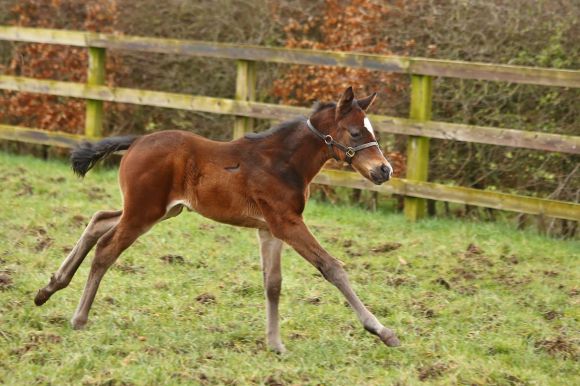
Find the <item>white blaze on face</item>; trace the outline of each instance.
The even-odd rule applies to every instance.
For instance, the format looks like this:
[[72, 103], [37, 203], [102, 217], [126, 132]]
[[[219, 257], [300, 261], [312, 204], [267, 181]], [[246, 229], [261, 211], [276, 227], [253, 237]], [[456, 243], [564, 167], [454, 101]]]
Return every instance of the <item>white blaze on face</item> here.
[[373, 138], [375, 138], [374, 131], [374, 130], [370, 121], [367, 116], [366, 118], [365, 116], [363, 123], [364, 121], [364, 124], [365, 128], [369, 131]]

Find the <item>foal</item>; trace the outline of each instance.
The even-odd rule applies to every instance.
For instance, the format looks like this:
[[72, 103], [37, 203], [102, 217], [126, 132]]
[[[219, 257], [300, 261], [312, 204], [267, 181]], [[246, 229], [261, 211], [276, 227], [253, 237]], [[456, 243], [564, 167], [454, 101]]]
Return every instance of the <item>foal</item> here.
[[116, 211], [100, 211], [95, 214], [75, 246], [46, 286], [37, 292], [35, 304], [41, 306], [57, 291], [66, 287], [90, 250], [96, 245], [96, 252], [82, 297], [71, 321], [73, 328], [81, 330], [85, 325], [100, 282], [106, 272], [124, 250], [157, 223], [179, 214], [184, 207], [216, 221], [237, 226], [256, 228], [258, 232], [265, 288], [267, 319], [267, 338], [269, 346], [278, 353], [285, 350], [280, 338], [278, 306], [282, 280], [280, 262], [283, 242], [287, 243], [320, 271], [325, 278], [340, 290], [354, 310], [366, 330], [376, 335], [388, 346], [399, 346], [399, 341], [393, 332], [382, 325], [356, 296], [339, 261], [332, 257], [316, 240], [303, 222], [302, 214], [309, 194], [309, 184], [330, 157], [349, 162], [362, 175], [378, 185], [390, 179], [392, 168], [380, 150], [365, 112], [376, 98], [376, 94], [357, 100], [350, 86], [336, 103], [318, 105], [309, 119], [299, 118], [258, 134], [248, 134], [243, 138], [229, 142], [212, 141], [185, 131], [163, 131], [139, 137], [112, 137], [93, 144], [86, 142], [74, 150], [71, 157], [74, 171], [82, 177], [100, 159], [115, 151], [128, 149], [120, 164], [119, 181], [124, 200], [123, 209]]

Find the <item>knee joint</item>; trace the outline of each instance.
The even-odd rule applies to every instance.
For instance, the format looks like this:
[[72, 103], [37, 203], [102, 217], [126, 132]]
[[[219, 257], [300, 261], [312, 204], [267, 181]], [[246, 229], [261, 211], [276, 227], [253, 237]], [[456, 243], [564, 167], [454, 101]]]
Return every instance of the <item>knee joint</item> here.
[[329, 262], [326, 262], [318, 266], [319, 271], [321, 272], [325, 279], [332, 283], [334, 283], [346, 277], [346, 271], [342, 267], [339, 261], [335, 259]]
[[281, 291], [282, 277], [279, 275], [272, 275], [267, 278], [266, 283], [266, 292], [269, 297], [272, 296], [279, 296]]

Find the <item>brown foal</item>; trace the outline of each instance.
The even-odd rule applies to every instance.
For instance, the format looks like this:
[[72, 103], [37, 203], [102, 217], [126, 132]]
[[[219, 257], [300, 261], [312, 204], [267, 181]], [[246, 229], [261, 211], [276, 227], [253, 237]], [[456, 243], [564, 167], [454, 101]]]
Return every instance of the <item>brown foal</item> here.
[[319, 270], [326, 279], [338, 288], [352, 307], [366, 330], [376, 335], [388, 346], [396, 346], [400, 344], [393, 331], [383, 326], [363, 304], [352, 289], [341, 263], [327, 252], [312, 235], [303, 220], [302, 214], [309, 195], [309, 184], [328, 159], [334, 158], [348, 162], [362, 175], [378, 185], [390, 179], [392, 168], [379, 148], [372, 128], [365, 112], [375, 99], [376, 93], [363, 99], [355, 99], [352, 88], [347, 88], [337, 104], [319, 104], [309, 119], [302, 118], [288, 122], [259, 134], [248, 134], [243, 138], [229, 142], [212, 141], [185, 131], [163, 131], [139, 137], [112, 137], [94, 144], [85, 143], [74, 150], [71, 157], [74, 171], [82, 176], [100, 159], [115, 151], [128, 149], [121, 162], [119, 176], [124, 202], [122, 211], [100, 211], [95, 214], [76, 245], [46, 286], [38, 291], [34, 302], [41, 306], [57, 291], [66, 287], [90, 250], [96, 245], [96, 252], [82, 297], [71, 321], [74, 329], [84, 328], [101, 279], [108, 269], [125, 249], [157, 223], [179, 214], [184, 207], [216, 221], [237, 226], [257, 228], [264, 277], [267, 317], [267, 340], [270, 347], [277, 352], [285, 351], [280, 337], [278, 306], [282, 280], [280, 261], [283, 242], [287, 243]]

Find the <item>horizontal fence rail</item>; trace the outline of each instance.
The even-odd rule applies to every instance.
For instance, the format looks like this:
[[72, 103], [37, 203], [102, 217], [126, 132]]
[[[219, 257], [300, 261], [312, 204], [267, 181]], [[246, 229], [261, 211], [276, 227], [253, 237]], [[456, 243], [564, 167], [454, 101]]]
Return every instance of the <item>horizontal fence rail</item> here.
[[550, 86], [573, 87], [580, 88], [580, 73], [576, 71], [547, 69], [522, 66], [504, 65], [407, 57], [388, 55], [365, 54], [270, 47], [236, 44], [131, 36], [74, 31], [0, 26], [0, 40], [67, 45], [82, 47], [95, 47], [128, 51], [136, 51], [209, 57], [293, 64], [338, 66], [399, 73], [508, 82]]
[[[38, 93], [111, 102], [126, 103], [221, 114], [235, 115], [261, 119], [285, 120], [301, 115], [307, 115], [312, 111], [306, 108], [220, 98], [115, 87], [89, 85], [81, 83], [53, 81], [0, 75], [0, 89], [15, 91]], [[433, 138], [482, 143], [504, 146], [580, 154], [580, 136], [573, 136], [527, 131], [429, 121], [421, 122], [408, 119], [377, 115], [370, 115], [375, 130], [386, 133], [413, 135]]]
[[[575, 154], [580, 154], [580, 136], [573, 136], [431, 121], [430, 117], [432, 86], [432, 76], [438, 76], [566, 87], [580, 87], [580, 71], [546, 69], [530, 67], [351, 53], [292, 49], [182, 40], [125, 36], [84, 32], [0, 26], [0, 40], [69, 45], [88, 48], [90, 60], [87, 83], [66, 82], [0, 75], [0, 90], [39, 93], [87, 100], [87, 110], [85, 135], [62, 133], [0, 124], [0, 139], [63, 147], [72, 147], [85, 139], [96, 140], [102, 135], [103, 102], [126, 103], [230, 115], [236, 116], [233, 136], [239, 136], [252, 128], [254, 118], [263, 119], [284, 120], [300, 115], [309, 115], [310, 109], [264, 103], [255, 101], [256, 61], [310, 65], [321, 65], [350, 67], [409, 74], [412, 78], [412, 98], [411, 119], [376, 115], [370, 115], [377, 132], [409, 135], [408, 155], [413, 171], [407, 177], [413, 179], [394, 179], [388, 184], [377, 186], [365, 180], [355, 173], [326, 169], [314, 179], [316, 183], [405, 195], [405, 212], [411, 220], [424, 217], [425, 198], [580, 221], [580, 204], [432, 183], [427, 181], [429, 138], [443, 139]], [[127, 50], [233, 59], [237, 60], [238, 75], [235, 99], [219, 98], [107, 86], [103, 85], [106, 49]]]

